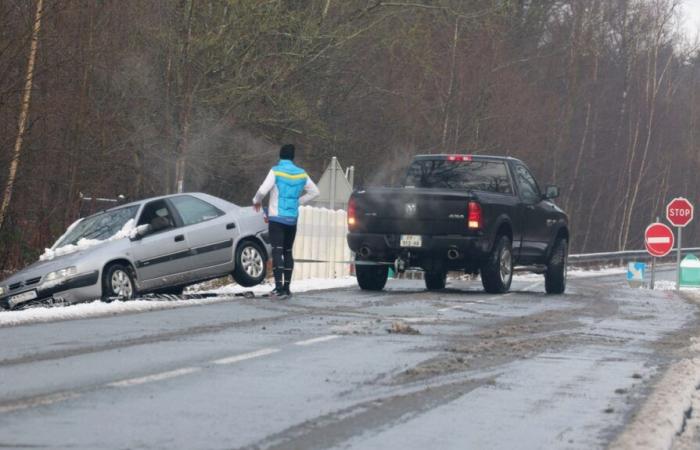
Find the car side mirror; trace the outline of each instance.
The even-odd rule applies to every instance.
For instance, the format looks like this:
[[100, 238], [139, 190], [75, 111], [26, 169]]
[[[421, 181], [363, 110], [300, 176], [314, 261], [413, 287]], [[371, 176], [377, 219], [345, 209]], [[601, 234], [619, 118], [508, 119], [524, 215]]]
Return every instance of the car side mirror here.
[[560, 196], [559, 186], [549, 185], [546, 188], [544, 197], [546, 198], [544, 199], [554, 199]]
[[139, 240], [141, 239], [148, 234], [149, 234], [151, 228], [149, 224], [144, 224], [136, 227], [135, 232], [132, 237], [131, 239], [134, 240]]

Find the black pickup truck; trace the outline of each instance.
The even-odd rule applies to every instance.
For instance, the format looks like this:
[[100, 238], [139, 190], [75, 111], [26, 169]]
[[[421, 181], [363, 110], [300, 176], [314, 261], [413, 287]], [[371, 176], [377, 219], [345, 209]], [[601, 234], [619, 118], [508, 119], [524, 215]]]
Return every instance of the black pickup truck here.
[[559, 188], [549, 185], [542, 194], [534, 177], [522, 162], [514, 158], [468, 155], [420, 155], [415, 157], [407, 172], [403, 186], [398, 188], [376, 188], [357, 191], [352, 194], [348, 207], [349, 246], [356, 256], [356, 272], [358, 283], [364, 290], [380, 290], [384, 288], [391, 265], [400, 272], [408, 268], [424, 269], [426, 286], [430, 291], [445, 288], [447, 271], [462, 271], [473, 274], [480, 273], [485, 291], [492, 293], [504, 293], [510, 289], [514, 267], [528, 271], [544, 274], [546, 293], [559, 294], [565, 292], [569, 233], [567, 215], [551, 201], [559, 195]]

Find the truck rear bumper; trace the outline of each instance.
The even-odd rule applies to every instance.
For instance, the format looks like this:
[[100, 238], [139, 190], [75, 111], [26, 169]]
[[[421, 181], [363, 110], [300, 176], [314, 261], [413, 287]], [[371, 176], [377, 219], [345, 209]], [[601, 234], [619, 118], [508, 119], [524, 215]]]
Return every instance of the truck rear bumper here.
[[391, 262], [400, 256], [411, 255], [411, 262], [420, 262], [427, 259], [448, 261], [449, 268], [463, 268], [467, 265], [481, 262], [488, 256], [490, 249], [490, 242], [482, 236], [438, 236], [422, 235], [422, 247], [400, 247], [401, 234], [349, 233], [347, 237], [349, 247], [363, 259]]

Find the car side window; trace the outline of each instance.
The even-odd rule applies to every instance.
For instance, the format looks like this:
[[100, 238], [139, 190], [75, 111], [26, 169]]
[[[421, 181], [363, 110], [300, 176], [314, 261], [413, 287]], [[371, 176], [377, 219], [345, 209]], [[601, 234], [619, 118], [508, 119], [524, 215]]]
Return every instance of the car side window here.
[[223, 212], [214, 206], [200, 199], [190, 196], [178, 196], [170, 199], [180, 215], [185, 226], [192, 225], [218, 217], [224, 214]]
[[165, 201], [163, 200], [157, 200], [147, 204], [144, 208], [138, 221], [138, 225], [149, 225], [151, 234], [171, 229], [176, 227], [176, 223]]
[[522, 200], [526, 203], [537, 203], [542, 198], [537, 184], [534, 178], [525, 166], [516, 163], [515, 168], [515, 177]]

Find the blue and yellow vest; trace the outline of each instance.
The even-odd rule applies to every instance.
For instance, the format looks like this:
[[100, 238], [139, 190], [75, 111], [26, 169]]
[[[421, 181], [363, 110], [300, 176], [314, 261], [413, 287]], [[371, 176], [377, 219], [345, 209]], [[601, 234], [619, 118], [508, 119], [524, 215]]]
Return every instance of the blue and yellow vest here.
[[290, 225], [296, 224], [299, 213], [299, 199], [305, 187], [308, 177], [305, 171], [297, 166], [290, 160], [280, 160], [279, 164], [272, 168], [275, 177], [275, 181], [278, 192], [278, 207], [277, 216], [270, 217], [270, 220]]

